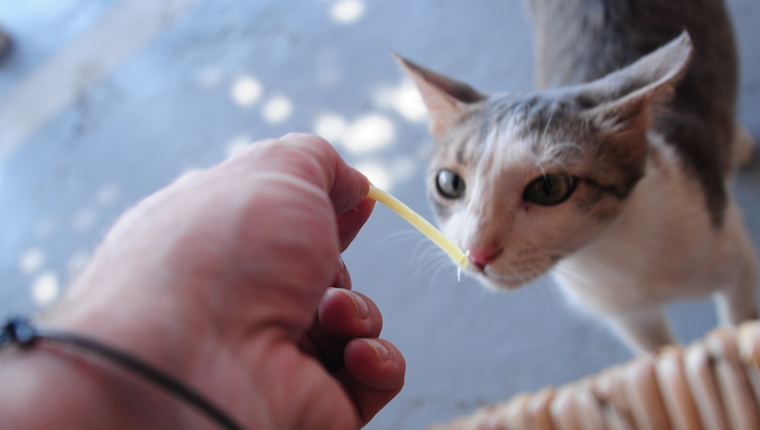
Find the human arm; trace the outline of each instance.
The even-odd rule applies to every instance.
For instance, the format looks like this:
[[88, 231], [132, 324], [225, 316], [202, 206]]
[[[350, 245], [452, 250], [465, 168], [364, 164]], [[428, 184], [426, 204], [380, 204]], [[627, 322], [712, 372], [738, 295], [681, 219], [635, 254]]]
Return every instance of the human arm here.
[[[339, 257], [371, 213], [373, 203], [366, 199], [368, 180], [344, 163], [327, 142], [309, 135], [290, 135], [281, 139], [255, 143], [249, 150], [210, 169], [186, 176], [137, 205], [123, 216], [105, 238], [87, 268], [60, 303], [40, 323], [86, 335], [132, 353], [188, 383], [248, 428], [354, 428], [367, 421], [403, 386], [403, 357], [389, 342], [376, 340], [382, 321], [375, 305], [354, 292], [336, 291], [325, 294], [331, 284], [350, 289], [350, 279]], [[70, 405], [93, 403], [86, 422], [107, 424], [112, 417], [127, 428], [203, 428], [204, 422], [184, 407], [132, 377], [67, 351], [27, 351], [1, 355], [0, 373], [13, 371], [13, 383], [0, 387], [0, 405], [45, 405], [50, 417], [72, 411]], [[40, 385], [52, 381], [47, 395], [39, 392]], [[360, 319], [362, 300], [370, 312]], [[66, 387], [82, 388], [81, 397]]]

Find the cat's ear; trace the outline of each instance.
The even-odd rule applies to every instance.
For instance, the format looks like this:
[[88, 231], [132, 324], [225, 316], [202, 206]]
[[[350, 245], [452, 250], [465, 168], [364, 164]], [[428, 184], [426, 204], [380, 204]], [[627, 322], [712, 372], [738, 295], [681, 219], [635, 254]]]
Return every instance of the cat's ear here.
[[649, 113], [669, 102], [674, 93], [674, 87], [686, 73], [693, 50], [690, 36], [684, 31], [679, 37], [628, 66], [591, 83], [576, 87], [577, 97], [583, 98], [585, 104], [590, 106], [587, 113], [595, 118], [606, 128], [621, 130], [632, 128], [646, 128], [649, 123]]
[[415, 83], [430, 113], [429, 131], [436, 138], [442, 137], [448, 130], [458, 123], [469, 110], [469, 105], [487, 99], [486, 95], [480, 93], [467, 84], [459, 82], [424, 68], [393, 53], [394, 59], [399, 63], [403, 70]]

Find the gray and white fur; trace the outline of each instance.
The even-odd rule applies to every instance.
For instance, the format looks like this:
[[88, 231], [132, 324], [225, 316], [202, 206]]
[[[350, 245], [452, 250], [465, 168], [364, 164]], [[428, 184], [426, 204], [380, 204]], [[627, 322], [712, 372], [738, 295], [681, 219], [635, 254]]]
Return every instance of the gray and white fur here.
[[736, 167], [752, 153], [754, 141], [736, 121], [737, 57], [732, 28], [721, 0], [664, 1], [660, 0], [528, 0], [535, 29], [537, 93], [526, 95], [482, 94], [471, 87], [397, 57], [405, 72], [413, 78], [430, 112], [430, 130], [437, 143], [429, 167], [429, 195], [443, 230], [463, 249], [470, 251], [470, 273], [487, 285], [500, 289], [516, 288], [550, 271], [572, 302], [608, 322], [634, 349], [652, 351], [674, 340], [662, 307], [668, 301], [714, 294], [722, 322], [734, 324], [756, 316], [756, 255], [727, 183]]

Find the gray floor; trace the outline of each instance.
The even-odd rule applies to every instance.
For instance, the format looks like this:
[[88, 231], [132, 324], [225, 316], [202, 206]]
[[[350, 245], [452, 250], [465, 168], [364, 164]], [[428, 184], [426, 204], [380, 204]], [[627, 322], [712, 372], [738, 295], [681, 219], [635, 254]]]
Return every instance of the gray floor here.
[[[121, 0], [0, 0], [0, 22], [15, 39], [14, 52], [0, 63], [0, 317], [50, 305], [86, 261], [94, 245], [121, 211], [187, 170], [212, 165], [249, 140], [297, 131], [319, 132], [333, 141], [343, 155], [425, 216], [431, 217], [423, 186], [425, 159], [431, 144], [418, 103], [389, 55], [391, 50], [487, 90], [532, 91], [531, 36], [524, 9], [518, 0], [467, 2], [448, 0]], [[391, 212], [380, 206], [345, 258], [358, 289], [374, 298], [386, 317], [384, 336], [397, 344], [408, 359], [407, 388], [367, 427], [373, 429], [417, 429], [524, 391], [566, 382], [630, 358], [626, 349], [601, 326], [568, 308], [553, 285], [545, 279], [515, 293], [489, 293], [468, 278], [457, 283], [455, 268], [431, 245]], [[740, 112], [744, 123], [760, 138], [760, 4], [753, 0], [730, 0], [743, 61]], [[708, 302], [675, 305], [669, 310], [684, 343], [696, 338], [716, 322]], [[760, 243], [760, 168], [739, 174], [734, 186], [756, 243]]]

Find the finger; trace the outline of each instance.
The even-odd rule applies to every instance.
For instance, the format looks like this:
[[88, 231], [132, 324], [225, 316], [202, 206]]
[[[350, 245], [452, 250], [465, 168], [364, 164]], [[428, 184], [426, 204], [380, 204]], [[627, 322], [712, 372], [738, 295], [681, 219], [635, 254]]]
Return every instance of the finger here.
[[342, 367], [344, 363], [343, 351], [346, 344], [345, 340], [335, 338], [329, 333], [315, 320], [312, 326], [298, 342], [299, 350], [303, 353], [312, 357], [318, 361], [331, 373]]
[[[247, 149], [226, 160], [223, 164], [236, 165], [243, 171], [253, 175], [265, 172], [280, 172], [302, 179], [320, 188], [328, 194], [336, 214], [341, 214], [356, 206], [367, 197], [369, 190], [369, 181], [362, 173], [347, 164], [330, 144], [320, 137], [303, 133], [291, 133], [279, 139], [268, 139], [257, 141]], [[252, 165], [257, 168], [251, 170]]]
[[370, 421], [375, 414], [400, 392], [404, 384], [405, 368], [405, 361], [399, 350], [390, 342], [379, 339], [353, 339], [346, 347], [344, 352], [345, 366], [336, 376], [343, 384], [353, 397], [362, 420], [363, 425]]
[[362, 294], [344, 289], [332, 288], [327, 291], [320, 305], [318, 313], [319, 325], [334, 338], [346, 340], [357, 337], [368, 338], [379, 336], [382, 328], [382, 315], [374, 302]]
[[343, 258], [339, 258], [339, 267], [335, 272], [331, 286], [336, 288], [340, 288], [350, 290], [352, 289], [352, 283], [350, 275], [346, 266], [342, 259]]
[[355, 238], [359, 231], [369, 218], [373, 210], [375, 204], [375, 200], [369, 199], [365, 199], [351, 209], [337, 216], [341, 253], [345, 250]]
[[[357, 170], [347, 164], [330, 144], [322, 138], [313, 135], [301, 133], [292, 133], [280, 138], [281, 142], [296, 146], [305, 153], [310, 153], [317, 166], [291, 165], [291, 169], [299, 169], [293, 173], [299, 174], [327, 191], [335, 209], [336, 214], [342, 214], [356, 206], [365, 199], [369, 191], [369, 180]], [[316, 166], [317, 170], [312, 169]]]
[[318, 360], [330, 371], [334, 371], [343, 366], [344, 350], [347, 342], [353, 338], [373, 338], [378, 336], [382, 327], [382, 317], [376, 305], [364, 295], [342, 289], [332, 288], [327, 291], [320, 305], [317, 317], [313, 325], [298, 342], [300, 350]]

